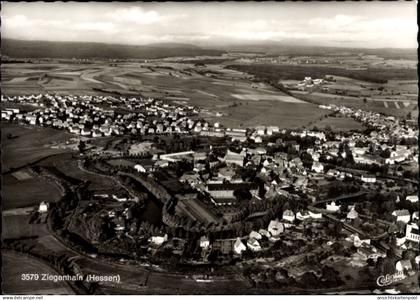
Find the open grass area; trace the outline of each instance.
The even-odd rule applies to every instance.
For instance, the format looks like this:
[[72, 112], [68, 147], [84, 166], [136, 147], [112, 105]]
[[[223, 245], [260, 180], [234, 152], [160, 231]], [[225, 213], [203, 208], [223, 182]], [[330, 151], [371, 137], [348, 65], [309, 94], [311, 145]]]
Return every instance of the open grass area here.
[[[16, 168], [21, 167], [53, 154], [71, 152], [69, 149], [57, 149], [51, 148], [52, 143], [63, 142], [68, 140], [73, 136], [66, 132], [49, 128], [36, 126], [26, 126], [1, 122], [2, 129], [1, 134], [2, 140], [2, 144], [1, 148], [2, 152], [2, 172], [6, 172], [12, 168]], [[11, 139], [6, 138], [9, 134], [13, 135]]]
[[244, 128], [249, 127], [253, 127], [259, 125], [269, 125], [278, 126], [281, 128], [296, 128], [304, 126], [318, 119], [322, 116], [326, 115], [328, 111], [320, 109], [315, 105], [307, 103], [300, 104], [294, 103], [263, 101], [259, 102], [249, 101], [240, 102], [237, 106], [223, 108], [223, 113], [228, 114], [221, 117], [209, 117], [208, 119], [214, 122], [219, 122], [229, 127], [240, 127]]
[[71, 154], [64, 154], [52, 157], [51, 157], [41, 162], [40, 165], [46, 167], [51, 167], [57, 169], [61, 173], [73, 179], [81, 181], [89, 181], [90, 183], [87, 189], [94, 191], [101, 191], [110, 190], [117, 185], [111, 178], [94, 173], [91, 173], [81, 169], [77, 159], [73, 158]]
[[41, 261], [30, 257], [21, 255], [11, 252], [2, 252], [2, 259], [3, 263], [2, 270], [2, 288], [3, 294], [27, 294], [34, 295], [51, 294], [55, 295], [60, 294], [74, 294], [72, 290], [62, 281], [42, 281], [40, 277], [39, 280], [22, 280], [22, 274], [42, 274], [59, 275], [56, 271]]
[[35, 237], [39, 237], [49, 234], [47, 229], [46, 224], [31, 224], [29, 223], [31, 215], [8, 215], [6, 216], [2, 215], [2, 239], [17, 239]]
[[[61, 198], [61, 192], [59, 188], [56, 184], [46, 180], [41, 177], [34, 177], [24, 180], [7, 180], [7, 183], [3, 184], [2, 197], [2, 209], [8, 209], [39, 205], [42, 201], [55, 202]], [[5, 175], [4, 177], [12, 176], [10, 175]]]
[[330, 127], [332, 130], [337, 132], [341, 131], [362, 130], [366, 128], [360, 123], [351, 118], [341, 117], [343, 118], [337, 117], [327, 117], [322, 120], [312, 124], [312, 126], [316, 126], [318, 129], [322, 129], [328, 127]]

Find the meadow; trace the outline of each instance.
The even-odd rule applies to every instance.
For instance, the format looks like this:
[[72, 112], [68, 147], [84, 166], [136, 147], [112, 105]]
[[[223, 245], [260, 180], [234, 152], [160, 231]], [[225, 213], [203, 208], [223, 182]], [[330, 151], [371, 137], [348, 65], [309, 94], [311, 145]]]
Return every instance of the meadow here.
[[29, 223], [31, 216], [29, 215], [10, 215], [4, 216], [3, 214], [2, 219], [2, 239], [14, 239], [31, 238], [43, 236], [48, 234], [48, 230], [45, 224], [31, 224]]
[[4, 182], [2, 192], [2, 209], [4, 210], [23, 207], [34, 206], [38, 206], [42, 201], [55, 202], [61, 198], [61, 192], [59, 188], [55, 183], [48, 181], [43, 178], [38, 176], [27, 179], [19, 180], [14, 178], [9, 174], [3, 176]]
[[51, 281], [34, 280], [22, 281], [21, 276], [23, 274], [41, 274], [60, 275], [54, 270], [41, 261], [31, 257], [18, 254], [10, 251], [6, 252], [2, 252], [2, 259], [3, 263], [2, 270], [2, 277], [7, 278], [2, 284], [2, 288], [3, 294], [30, 294], [34, 295], [61, 294], [74, 294], [72, 290], [62, 281], [55, 282]]
[[355, 130], [364, 130], [365, 128], [362, 124], [358, 122], [351, 118], [341, 117], [327, 117], [319, 121], [312, 124], [312, 125], [317, 127], [319, 129], [323, 129], [327, 127], [329, 127], [334, 131], [338, 132], [341, 131], [346, 131], [344, 132]]
[[111, 190], [116, 185], [115, 181], [108, 177], [99, 174], [87, 172], [79, 167], [79, 161], [70, 154], [63, 154], [47, 158], [38, 164], [41, 166], [52, 168], [57, 170], [59, 175], [62, 174], [65, 180], [67, 178], [71, 181], [89, 181], [88, 189], [92, 191], [104, 191]]
[[[30, 164], [48, 156], [60, 153], [73, 152], [69, 149], [64, 149], [52, 148], [53, 143], [64, 142], [75, 136], [62, 131], [45, 127], [33, 126], [26, 126], [2, 122], [1, 125], [2, 126], [1, 137], [3, 142], [1, 147], [2, 153], [2, 173], [6, 172], [13, 168], [14, 169]], [[12, 138], [8, 138], [11, 134]]]

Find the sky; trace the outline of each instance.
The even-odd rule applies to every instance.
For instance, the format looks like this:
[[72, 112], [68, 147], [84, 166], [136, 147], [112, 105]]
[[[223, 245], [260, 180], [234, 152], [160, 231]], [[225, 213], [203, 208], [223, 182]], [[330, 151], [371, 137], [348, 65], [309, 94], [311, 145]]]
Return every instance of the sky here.
[[269, 41], [291, 42], [297, 41], [320, 46], [375, 48], [417, 48], [417, 25], [416, 2], [375, 2], [355, 2], [333, 3], [317, 2], [223, 2], [186, 2], [182, 3], [170, 2], [155, 3], [127, 2], [85, 2], [56, 2], [48, 3], [42, 2], [22, 3], [2, 2], [1, 17], [1, 37], [28, 40], [65, 41], [81, 41], [139, 45], [171, 42], [210, 45], [229, 43], [261, 43]]

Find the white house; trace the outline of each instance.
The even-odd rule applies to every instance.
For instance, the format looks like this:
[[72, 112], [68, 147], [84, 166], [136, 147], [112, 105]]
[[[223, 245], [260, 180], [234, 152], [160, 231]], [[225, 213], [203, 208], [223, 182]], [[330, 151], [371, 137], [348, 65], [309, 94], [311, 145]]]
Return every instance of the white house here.
[[361, 179], [363, 182], [370, 183], [375, 183], [376, 181], [376, 176], [374, 175], [366, 174], [362, 174]]
[[247, 242], [248, 249], [249, 247], [250, 249], [251, 250], [255, 252], [261, 251], [261, 247], [259, 243], [256, 239], [252, 238], [250, 238]]
[[409, 271], [412, 270], [412, 265], [410, 261], [411, 260], [401, 260], [396, 263], [396, 271], [399, 272]]
[[322, 217], [322, 213], [316, 213], [309, 211], [309, 216], [314, 219], [321, 219]]
[[39, 206], [38, 212], [39, 211], [40, 213], [44, 213], [48, 211], [48, 203], [44, 201], [42, 201]]
[[121, 197], [116, 195], [112, 195], [112, 198], [117, 201], [121, 202], [125, 202], [129, 199], [126, 197]]
[[207, 236], [202, 236], [200, 239], [200, 248], [204, 249], [208, 249], [210, 245], [210, 242]]
[[409, 195], [411, 196], [407, 196], [406, 199], [406, 200], [411, 202], [414, 203], [418, 202], [418, 195]]
[[152, 243], [157, 245], [161, 245], [168, 240], [168, 237], [166, 233], [164, 236], [152, 236], [148, 241]]
[[142, 165], [138, 164], [137, 163], [134, 167], [135, 170], [136, 168], [137, 172], [145, 173], [146, 171], [146, 170]]
[[262, 138], [260, 136], [256, 136], [258, 137], [255, 137], [254, 142], [257, 143], [262, 143]]
[[280, 234], [284, 232], [284, 225], [281, 223], [276, 219], [277, 220], [271, 220], [268, 227], [268, 231], [272, 236], [274, 238], [278, 237]]
[[83, 136], [87, 136], [91, 135], [91, 131], [87, 129], [83, 128], [81, 132], [82, 137]]
[[252, 239], [252, 238], [258, 240], [260, 240], [262, 238], [261, 234], [255, 231], [251, 231], [250, 235], [249, 233], [249, 238]]
[[271, 237], [271, 233], [268, 231], [264, 229], [260, 229], [258, 232], [261, 236], [265, 236], [265, 237], [269, 238]]
[[397, 210], [393, 211], [392, 215], [396, 217], [397, 219], [396, 218], [397, 223], [399, 221], [406, 223], [408, 223], [410, 220], [411, 216], [408, 210], [404, 209], [402, 210]]
[[239, 237], [238, 237], [234, 244], [234, 251], [236, 254], [240, 254], [247, 249], [246, 248], [246, 247], [242, 242]]
[[336, 205], [336, 204], [333, 200], [329, 205], [327, 202], [326, 208], [327, 210], [332, 212], [336, 212], [340, 210], [340, 205]]
[[364, 245], [370, 245], [371, 240], [369, 239], [365, 239], [361, 240], [358, 235], [355, 235], [354, 238], [353, 242], [354, 246], [358, 248], [363, 246]]
[[94, 137], [101, 137], [102, 135], [102, 133], [100, 131], [96, 130], [92, 133], [93, 138]]
[[256, 126], [255, 128], [258, 135], [265, 135], [265, 133], [266, 127], [264, 126]]
[[317, 173], [322, 173], [324, 170], [324, 166], [320, 163], [316, 161], [314, 161], [312, 165], [312, 166], [311, 170], [315, 171]]
[[356, 210], [353, 208], [352, 208], [347, 215], [347, 219], [353, 220], [357, 218], [358, 218], [358, 214]]
[[407, 224], [406, 229], [406, 239], [414, 242], [419, 243], [420, 241], [419, 229], [418, 224], [414, 223], [409, 223], [411, 224]]
[[306, 211], [299, 212], [301, 211], [297, 212], [296, 217], [298, 220], [302, 221], [306, 219], [309, 219], [310, 217], [309, 213]]
[[295, 219], [295, 215], [292, 210], [287, 210], [283, 212], [283, 219], [289, 221], [289, 222], [293, 222]]

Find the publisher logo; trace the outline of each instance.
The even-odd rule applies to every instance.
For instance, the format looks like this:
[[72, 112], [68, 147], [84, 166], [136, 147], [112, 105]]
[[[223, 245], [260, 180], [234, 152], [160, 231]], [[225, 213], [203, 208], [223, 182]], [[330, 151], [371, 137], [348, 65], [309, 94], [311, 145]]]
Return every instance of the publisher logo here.
[[397, 272], [393, 274], [388, 274], [379, 276], [377, 279], [377, 285], [382, 287], [383, 286], [388, 286], [396, 282], [403, 280], [405, 277], [406, 276], [402, 273], [404, 272]]

